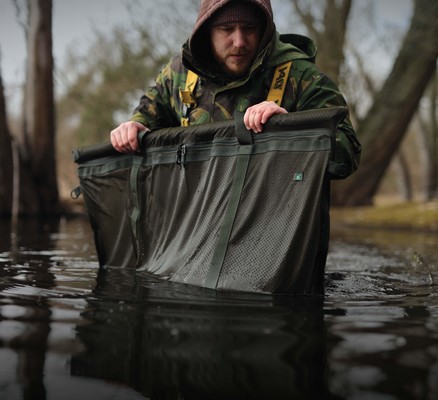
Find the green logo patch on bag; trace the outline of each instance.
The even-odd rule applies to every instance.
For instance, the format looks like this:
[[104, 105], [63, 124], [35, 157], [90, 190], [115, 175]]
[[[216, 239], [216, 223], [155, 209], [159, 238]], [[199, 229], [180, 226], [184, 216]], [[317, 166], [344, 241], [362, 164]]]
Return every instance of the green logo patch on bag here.
[[303, 181], [304, 177], [304, 176], [303, 172], [296, 172], [295, 174], [294, 172], [293, 179], [295, 181]]

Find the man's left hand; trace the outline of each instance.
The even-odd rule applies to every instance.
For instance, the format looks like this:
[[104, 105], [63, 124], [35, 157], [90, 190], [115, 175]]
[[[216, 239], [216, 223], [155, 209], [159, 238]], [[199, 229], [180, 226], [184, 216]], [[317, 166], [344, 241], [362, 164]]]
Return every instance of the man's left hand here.
[[244, 123], [247, 129], [257, 133], [263, 132], [263, 126], [273, 115], [280, 114], [284, 114], [288, 112], [285, 109], [279, 106], [273, 101], [265, 101], [250, 107], [246, 111], [244, 117]]

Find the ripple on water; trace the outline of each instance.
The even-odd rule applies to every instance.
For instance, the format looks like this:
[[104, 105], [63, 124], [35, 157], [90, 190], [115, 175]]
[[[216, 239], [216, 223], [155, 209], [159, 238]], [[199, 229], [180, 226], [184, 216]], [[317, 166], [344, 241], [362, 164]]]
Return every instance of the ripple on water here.
[[[325, 298], [314, 301], [258, 295], [222, 294], [164, 281], [131, 271], [115, 269], [99, 270], [88, 225], [75, 224], [64, 224], [45, 238], [39, 233], [28, 239], [23, 235], [12, 251], [0, 252], [0, 359], [8, 361], [7, 370], [0, 364], [0, 399], [7, 389], [21, 388], [16, 372], [27, 357], [36, 375], [43, 377], [48, 399], [68, 390], [80, 399], [82, 393], [111, 393], [114, 398], [142, 398], [132, 387], [146, 391], [158, 381], [162, 388], [177, 392], [177, 388], [206, 384], [224, 392], [229, 387], [245, 389], [255, 397], [266, 392], [274, 399], [275, 390], [300, 388], [312, 392], [312, 388], [328, 386], [334, 397], [349, 399], [372, 398], [415, 398], [418, 390], [426, 394], [421, 398], [436, 398], [433, 384], [438, 381], [438, 303], [437, 286], [427, 281], [427, 269], [436, 275], [436, 258], [426, 249], [433, 248], [430, 240], [427, 248], [413, 237], [393, 247], [387, 242], [384, 247], [370, 240], [336, 239], [332, 241], [327, 264], [327, 292]], [[412, 264], [411, 252], [418, 252], [427, 264]], [[108, 382], [121, 382], [129, 392], [117, 392], [119, 385]], [[272, 389], [269, 385], [273, 382], [281, 382]]]

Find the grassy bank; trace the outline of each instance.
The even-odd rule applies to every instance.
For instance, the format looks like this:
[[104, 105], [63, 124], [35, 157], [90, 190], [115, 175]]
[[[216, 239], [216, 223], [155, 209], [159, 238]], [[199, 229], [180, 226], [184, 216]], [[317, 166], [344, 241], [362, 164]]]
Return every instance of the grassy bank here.
[[347, 226], [355, 226], [365, 228], [402, 229], [419, 230], [423, 231], [438, 232], [438, 201], [424, 203], [397, 203], [387, 204], [389, 203], [380, 204], [370, 207], [344, 208], [332, 208], [332, 223]]

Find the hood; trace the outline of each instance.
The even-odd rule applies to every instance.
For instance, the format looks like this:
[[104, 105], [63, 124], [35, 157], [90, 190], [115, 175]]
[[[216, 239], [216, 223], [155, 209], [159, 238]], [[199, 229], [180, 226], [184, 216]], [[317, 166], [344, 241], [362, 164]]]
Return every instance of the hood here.
[[183, 58], [186, 65], [189, 69], [200, 71], [205, 71], [207, 67], [211, 66], [211, 62], [212, 58], [210, 44], [210, 35], [208, 31], [209, 27], [209, 22], [214, 14], [226, 5], [232, 2], [245, 2], [250, 3], [259, 8], [265, 17], [265, 29], [261, 40], [259, 52], [264, 51], [271, 42], [275, 34], [276, 30], [273, 20], [273, 14], [270, 0], [201, 0], [198, 16], [192, 33], [188, 41], [183, 47]]
[[306, 60], [314, 64], [317, 52], [317, 47], [311, 38], [297, 34], [283, 34], [278, 36], [276, 45], [275, 46], [275, 50], [271, 56], [271, 62], [268, 62], [267, 66], [276, 65], [289, 61], [300, 60]]

